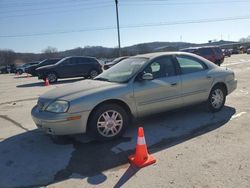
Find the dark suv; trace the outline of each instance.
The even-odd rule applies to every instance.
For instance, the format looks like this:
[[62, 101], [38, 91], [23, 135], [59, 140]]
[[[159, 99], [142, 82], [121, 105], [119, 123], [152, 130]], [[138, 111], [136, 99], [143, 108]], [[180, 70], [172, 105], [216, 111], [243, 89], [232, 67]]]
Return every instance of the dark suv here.
[[38, 74], [38, 78], [41, 79], [46, 80], [44, 79], [48, 78], [49, 82], [53, 83], [57, 81], [58, 78], [65, 78], [78, 77], [93, 78], [102, 72], [102, 68], [98, 61], [96, 59], [92, 57], [75, 56], [73, 57], [68, 57], [64, 58], [55, 64], [53, 65], [49, 65], [41, 67], [36, 69]]
[[32, 75], [33, 76], [37, 76], [37, 72], [36, 69], [43, 66], [52, 65], [56, 63], [62, 59], [60, 58], [57, 58], [53, 59], [46, 59], [42, 61], [38, 64], [29, 66], [30, 67], [25, 68], [25, 72]]
[[181, 51], [186, 52], [188, 52], [196, 54], [205, 58], [211, 61], [219, 66], [223, 63], [224, 59], [224, 56], [222, 51], [221, 48], [214, 46], [207, 46], [203, 47], [194, 47], [182, 49]]

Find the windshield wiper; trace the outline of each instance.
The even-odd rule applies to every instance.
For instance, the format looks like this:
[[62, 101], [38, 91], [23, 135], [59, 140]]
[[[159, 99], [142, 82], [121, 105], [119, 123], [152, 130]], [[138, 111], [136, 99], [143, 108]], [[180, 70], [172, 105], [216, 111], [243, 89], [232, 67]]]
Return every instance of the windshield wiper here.
[[94, 78], [94, 80], [106, 81], [109, 82], [109, 79], [101, 77], [97, 77], [99, 78]]

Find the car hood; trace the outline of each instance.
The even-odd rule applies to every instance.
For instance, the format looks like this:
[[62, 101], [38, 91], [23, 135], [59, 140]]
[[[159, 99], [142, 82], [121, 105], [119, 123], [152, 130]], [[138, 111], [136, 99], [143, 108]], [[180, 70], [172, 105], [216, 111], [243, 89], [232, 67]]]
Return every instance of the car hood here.
[[30, 65], [32, 66], [28, 66], [27, 68], [31, 68], [34, 69], [38, 67], [38, 65]]
[[37, 68], [36, 70], [47, 69], [49, 69], [55, 67], [55, 65], [45, 65], [47, 66], [42, 66]]
[[103, 81], [95, 80], [84, 80], [75, 83], [53, 89], [39, 97], [42, 99], [48, 99], [53, 100], [60, 99], [70, 101], [80, 97], [82, 97], [96, 93], [105, 89], [112, 88], [120, 85], [121, 84]]

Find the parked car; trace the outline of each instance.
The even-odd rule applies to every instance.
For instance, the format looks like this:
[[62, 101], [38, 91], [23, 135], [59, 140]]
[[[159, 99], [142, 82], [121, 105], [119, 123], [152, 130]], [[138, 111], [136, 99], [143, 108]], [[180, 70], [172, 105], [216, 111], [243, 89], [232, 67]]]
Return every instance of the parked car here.
[[0, 72], [1, 74], [14, 73], [16, 72], [16, 68], [14, 64], [9, 64], [11, 65], [6, 65], [0, 66]]
[[229, 49], [222, 49], [222, 50], [224, 57], [230, 57], [231, 55], [231, 53]]
[[194, 53], [203, 57], [211, 61], [219, 66], [223, 63], [224, 60], [224, 56], [222, 51], [219, 47], [213, 46], [206, 46], [204, 47], [194, 47], [182, 49], [181, 51], [186, 52]]
[[246, 52], [248, 54], [250, 54], [250, 48], [248, 48]]
[[102, 68], [97, 59], [96, 59], [92, 57], [74, 56], [72, 57], [68, 57], [64, 58], [55, 64], [53, 65], [49, 65], [41, 67], [36, 69], [38, 74], [38, 78], [41, 79], [46, 80], [44, 79], [48, 78], [49, 82], [53, 83], [57, 82], [58, 78], [63, 78], [82, 77], [93, 78], [95, 77], [102, 72]]
[[16, 68], [16, 73], [18, 73], [20, 75], [24, 73], [25, 73], [25, 68], [26, 68], [32, 65], [36, 65], [40, 62], [38, 61], [34, 61], [36, 62], [32, 62], [24, 64], [23, 65]]
[[114, 65], [125, 59], [129, 57], [130, 56], [122, 56], [124, 57], [119, 57], [115, 59], [111, 62], [107, 63], [103, 65], [103, 69], [106, 70], [113, 66]]
[[240, 52], [240, 50], [236, 48], [235, 48], [233, 49], [232, 50], [232, 54], [239, 54]]
[[32, 75], [33, 76], [37, 76], [37, 72], [36, 69], [40, 67], [48, 65], [52, 65], [56, 63], [62, 59], [60, 58], [56, 58], [52, 59], [46, 59], [42, 61], [38, 64], [33, 65], [29, 66], [26, 68], [25, 67], [25, 72]]
[[209, 109], [213, 112], [219, 111], [223, 108], [227, 95], [236, 89], [237, 83], [234, 72], [224, 67], [219, 67], [207, 60], [194, 54], [181, 52], [162, 52], [135, 56], [124, 60], [109, 69], [98, 76], [93, 80], [85, 80], [54, 89], [40, 96], [38, 100], [37, 105], [33, 107], [31, 114], [36, 126], [49, 134], [58, 135], [66, 135], [86, 132], [94, 136], [98, 139], [107, 140], [121, 136], [127, 127], [131, 125], [131, 119], [150, 115], [164, 111], [204, 102], [207, 102]]

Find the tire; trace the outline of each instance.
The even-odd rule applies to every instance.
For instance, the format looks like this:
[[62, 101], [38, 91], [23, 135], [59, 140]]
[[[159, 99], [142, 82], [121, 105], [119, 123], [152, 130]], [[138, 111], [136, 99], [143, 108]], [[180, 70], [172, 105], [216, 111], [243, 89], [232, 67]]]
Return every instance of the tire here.
[[[48, 72], [47, 77], [50, 83], [54, 83], [57, 82], [58, 77], [57, 77], [56, 73], [52, 72], [50, 73], [49, 74]], [[45, 79], [46, 79], [46, 78], [45, 77]]]
[[20, 75], [24, 73], [22, 72], [24, 71], [20, 70], [15, 71]]
[[96, 69], [92, 69], [89, 73], [89, 77], [92, 79], [96, 77], [99, 73]]
[[217, 85], [218, 86], [214, 86], [211, 91], [207, 102], [208, 103], [208, 107], [211, 112], [217, 112], [221, 110], [224, 106], [226, 99], [226, 92], [224, 87]]
[[[94, 137], [98, 140], [111, 140], [119, 137], [123, 134], [127, 127], [129, 122], [129, 116], [126, 112], [120, 105], [114, 104], [105, 104], [100, 106], [95, 110], [94, 110], [88, 122], [88, 130], [87, 130], [90, 135]], [[105, 119], [105, 115], [106, 117], [108, 119]], [[112, 116], [116, 116], [114, 117], [112, 119]]]

